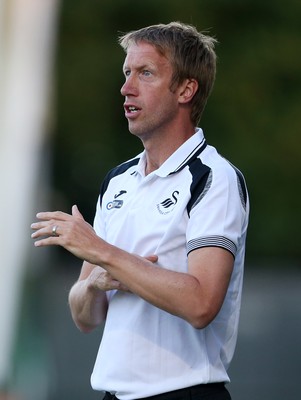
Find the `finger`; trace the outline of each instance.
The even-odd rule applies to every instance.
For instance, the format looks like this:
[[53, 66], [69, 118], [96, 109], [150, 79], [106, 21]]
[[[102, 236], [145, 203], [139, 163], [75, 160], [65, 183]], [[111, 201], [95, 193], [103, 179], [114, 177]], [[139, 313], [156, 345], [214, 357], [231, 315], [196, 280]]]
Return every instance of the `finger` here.
[[38, 240], [34, 242], [34, 246], [36, 247], [40, 247], [52, 245], [57, 245], [59, 244], [58, 241], [59, 238], [55, 236], [49, 236], [49, 237], [41, 239]]
[[40, 212], [36, 214], [36, 217], [40, 220], [48, 221], [52, 219], [57, 220], [61, 220], [63, 221], [68, 219], [69, 217], [70, 219], [70, 214], [65, 213], [60, 211], [56, 211], [52, 212]]
[[59, 236], [59, 231], [60, 229], [58, 225], [56, 224], [51, 225], [49, 224], [35, 223], [30, 226], [35, 230], [32, 234], [31, 237], [34, 238], [44, 237], [48, 237], [52, 236], [55, 237]]
[[30, 225], [31, 229], [36, 230], [38, 230], [44, 228], [48, 222], [41, 222], [43, 221], [39, 222], [41, 221], [33, 223]]
[[109, 283], [108, 281], [108, 286], [109, 290], [113, 290], [114, 289], [118, 290], [121, 289], [122, 286], [120, 282], [116, 280], [112, 279]]
[[[48, 221], [40, 220], [42, 221], [35, 222], [30, 225], [31, 229], [37, 231], [43, 230], [42, 233], [43, 234], [51, 232], [51, 233], [53, 236], [57, 236], [58, 235], [57, 231], [58, 229], [58, 225], [56, 220], [50, 221], [46, 220]], [[62, 220], [60, 223], [61, 226], [62, 222]]]
[[72, 214], [74, 217], [78, 217], [79, 218], [84, 219], [83, 215], [82, 215], [77, 206], [78, 205], [73, 205], [72, 208]]
[[158, 256], [156, 255], [151, 255], [144, 258], [153, 263], [156, 263], [158, 260]]
[[120, 290], [125, 292], [129, 292], [130, 293], [131, 292], [128, 287], [124, 285], [123, 285], [121, 282], [118, 288], [118, 290]]

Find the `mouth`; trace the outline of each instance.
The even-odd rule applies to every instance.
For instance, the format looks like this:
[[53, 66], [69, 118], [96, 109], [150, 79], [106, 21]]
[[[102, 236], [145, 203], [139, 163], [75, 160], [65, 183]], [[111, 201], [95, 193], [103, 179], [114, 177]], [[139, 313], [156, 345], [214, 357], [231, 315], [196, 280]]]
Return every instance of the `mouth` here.
[[128, 108], [127, 106], [127, 111], [131, 113], [134, 113], [139, 111], [140, 110], [136, 107], [134, 106], [129, 106]]
[[133, 105], [126, 105], [125, 103], [124, 107], [126, 115], [127, 116], [133, 115], [139, 112], [140, 110], [141, 112], [141, 109]]

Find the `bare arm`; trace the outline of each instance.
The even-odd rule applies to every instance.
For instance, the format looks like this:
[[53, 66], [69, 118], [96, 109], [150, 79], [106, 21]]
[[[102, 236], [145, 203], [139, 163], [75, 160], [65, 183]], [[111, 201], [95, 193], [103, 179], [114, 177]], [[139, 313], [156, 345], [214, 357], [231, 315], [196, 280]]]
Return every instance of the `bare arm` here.
[[73, 320], [79, 329], [85, 333], [89, 332], [101, 324], [105, 320], [107, 309], [107, 299], [105, 290], [109, 290], [109, 274], [100, 267], [84, 262], [82, 268], [80, 276], [77, 282], [72, 287], [69, 294], [69, 303]]
[[133, 292], [152, 304], [168, 312], [184, 319], [196, 328], [203, 328], [211, 322], [219, 311], [224, 301], [233, 268], [233, 255], [223, 248], [209, 247], [191, 252], [188, 259], [188, 273], [180, 273], [151, 265], [144, 260], [116, 248], [110, 248], [106, 261], [102, 264], [106, 270], [125, 285]]
[[[37, 215], [41, 221], [31, 225], [35, 231], [31, 237], [37, 239], [35, 246], [60, 245], [78, 257], [86, 261], [90, 266], [87, 270], [93, 265], [101, 265], [116, 281], [120, 282], [132, 292], [154, 305], [170, 313], [178, 316], [186, 320], [197, 328], [202, 328], [208, 325], [219, 311], [223, 303], [227, 290], [233, 267], [233, 256], [226, 250], [220, 248], [210, 247], [197, 250], [190, 253], [188, 260], [188, 273], [179, 273], [163, 268], [159, 268], [150, 261], [141, 257], [126, 252], [109, 244], [98, 237], [90, 225], [86, 223], [77, 209], [77, 207], [73, 207], [72, 215], [59, 212], [41, 213]], [[95, 293], [88, 290], [89, 284], [80, 282], [71, 292], [73, 313], [77, 309], [76, 315], [87, 315], [92, 323], [90, 328], [84, 323], [88, 331], [100, 320], [93, 320], [94, 313], [93, 308], [82, 308], [82, 313], [79, 312], [80, 307], [76, 305], [76, 297], [94, 299], [93, 305], [97, 304]], [[49, 236], [45, 238], [45, 235], [51, 235], [53, 225], [57, 225], [58, 237]], [[83, 271], [83, 281], [87, 278]], [[77, 324], [81, 326], [77, 318]]]

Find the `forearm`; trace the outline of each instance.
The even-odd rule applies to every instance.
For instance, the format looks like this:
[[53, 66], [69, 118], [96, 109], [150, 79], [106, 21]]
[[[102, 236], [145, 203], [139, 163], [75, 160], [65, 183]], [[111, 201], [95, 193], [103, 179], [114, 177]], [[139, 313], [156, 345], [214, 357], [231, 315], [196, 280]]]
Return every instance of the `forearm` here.
[[69, 295], [69, 304], [73, 320], [78, 328], [83, 332], [87, 333], [91, 331], [101, 324], [105, 320], [107, 308], [107, 303], [106, 292], [93, 288], [89, 282], [88, 277], [87, 279], [76, 282], [71, 289]]
[[[200, 318], [200, 313], [205, 312], [205, 293], [201, 291], [199, 281], [193, 276], [186, 273], [181, 273], [159, 267], [145, 259], [123, 251], [117, 248], [111, 247], [109, 256], [103, 266], [113, 277], [129, 288], [129, 290], [153, 305], [186, 320], [193, 325], [199, 325], [196, 320]], [[207, 320], [203, 319], [202, 326], [207, 324]]]
[[220, 310], [226, 294], [233, 266], [233, 256], [224, 249], [207, 248], [192, 252], [188, 261], [189, 266], [187, 273], [176, 272], [167, 268], [173, 266], [160, 267], [156, 266], [148, 260], [126, 252], [113, 246], [104, 246], [102, 253], [102, 265], [114, 278], [126, 285], [129, 290], [155, 306], [184, 319], [196, 328], [203, 328], [209, 324]]
[[[71, 310], [74, 320], [79, 328], [84, 331], [89, 331], [101, 323], [104, 315], [105, 291], [114, 289], [130, 291], [157, 307], [186, 320], [197, 328], [202, 328], [209, 324], [219, 311], [225, 298], [233, 267], [233, 256], [228, 250], [216, 247], [200, 248], [189, 253], [188, 260], [188, 270], [184, 273], [175, 272], [172, 265], [162, 265], [162, 269], [152, 264], [157, 261], [152, 257], [143, 258], [127, 252], [110, 244], [98, 237], [93, 229], [83, 218], [74, 205], [71, 215], [60, 212], [38, 213], [39, 222], [31, 225], [35, 231], [32, 235], [35, 240], [35, 246], [60, 245], [84, 261], [84, 266], [78, 282], [85, 281], [88, 276], [94, 290], [87, 283], [77, 283], [70, 293]], [[52, 236], [51, 232], [55, 224], [59, 224], [59, 231], [58, 236]]]

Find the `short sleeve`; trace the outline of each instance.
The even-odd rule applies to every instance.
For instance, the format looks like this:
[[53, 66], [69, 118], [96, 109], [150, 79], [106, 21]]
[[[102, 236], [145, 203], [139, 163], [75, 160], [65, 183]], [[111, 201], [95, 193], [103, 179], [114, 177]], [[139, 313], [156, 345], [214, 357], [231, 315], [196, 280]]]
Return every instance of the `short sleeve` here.
[[187, 242], [187, 253], [199, 248], [212, 246], [224, 248], [232, 253], [235, 258], [241, 236], [243, 235], [244, 222], [246, 218], [246, 210], [243, 203], [241, 195], [241, 185], [238, 176], [238, 171], [225, 161], [210, 171], [208, 175], [206, 188], [195, 201], [191, 208], [190, 214], [190, 218], [188, 223], [186, 236]]

